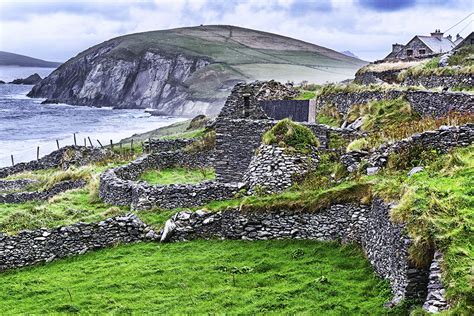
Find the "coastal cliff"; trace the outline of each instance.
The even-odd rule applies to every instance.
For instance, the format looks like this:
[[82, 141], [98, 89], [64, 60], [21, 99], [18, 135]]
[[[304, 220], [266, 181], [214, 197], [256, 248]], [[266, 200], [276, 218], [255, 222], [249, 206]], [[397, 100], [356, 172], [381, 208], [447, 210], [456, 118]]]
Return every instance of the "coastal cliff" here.
[[[282, 81], [292, 80], [297, 81], [308, 80], [312, 82], [337, 81], [352, 77], [364, 62], [323, 47], [274, 34], [230, 26], [202, 26], [133, 34], [115, 38], [90, 48], [67, 61], [46, 78], [32, 88], [28, 96], [46, 98], [48, 103], [65, 103], [77, 105], [153, 109], [159, 114], [170, 115], [193, 116], [199, 114], [217, 115], [234, 84], [254, 80], [276, 79]], [[330, 72], [331, 68], [337, 68], [337, 72]]]

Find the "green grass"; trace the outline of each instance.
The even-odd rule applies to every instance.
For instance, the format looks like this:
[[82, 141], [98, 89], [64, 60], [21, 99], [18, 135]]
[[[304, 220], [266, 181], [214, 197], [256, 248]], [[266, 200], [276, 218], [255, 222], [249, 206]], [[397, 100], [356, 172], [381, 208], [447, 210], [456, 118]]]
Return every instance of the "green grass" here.
[[205, 133], [205, 128], [199, 128], [199, 129], [188, 131], [181, 132], [169, 135], [166, 135], [161, 138], [163, 139], [175, 139], [182, 138], [186, 139], [199, 138], [203, 137]]
[[315, 98], [316, 94], [316, 92], [312, 91], [307, 91], [301, 90], [299, 95], [294, 98], [294, 100], [310, 100]]
[[211, 168], [196, 169], [192, 169], [180, 167], [176, 167], [174, 168], [170, 168], [159, 170], [151, 170], [145, 171], [140, 177], [139, 179], [155, 185], [184, 184], [193, 184], [209, 180], [215, 179], [215, 171]]
[[[6, 314], [34, 314], [77, 313], [88, 314], [121, 313], [186, 314], [222, 313], [243, 314], [266, 313], [290, 314], [299, 313], [334, 315], [383, 314], [389, 313], [382, 305], [392, 297], [388, 284], [377, 277], [359, 247], [312, 241], [223, 241], [211, 240], [159, 245], [152, 243], [133, 244], [94, 252], [82, 256], [60, 260], [43, 266], [26, 268], [1, 274], [0, 279], [0, 310]], [[403, 313], [399, 310], [391, 313]]]
[[319, 147], [319, 141], [310, 129], [300, 124], [294, 122], [289, 119], [283, 119], [276, 124], [269, 130], [265, 132], [262, 138], [264, 144], [270, 145], [272, 144], [277, 145], [284, 148], [289, 147], [301, 151], [306, 151], [310, 149], [310, 147]]

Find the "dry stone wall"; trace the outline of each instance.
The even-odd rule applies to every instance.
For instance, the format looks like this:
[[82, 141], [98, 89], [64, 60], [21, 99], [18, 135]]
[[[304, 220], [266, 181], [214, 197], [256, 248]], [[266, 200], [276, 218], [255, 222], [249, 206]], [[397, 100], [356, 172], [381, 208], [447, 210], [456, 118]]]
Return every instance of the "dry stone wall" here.
[[99, 148], [94, 148], [78, 146], [66, 146], [55, 151], [37, 160], [24, 163], [19, 163], [13, 166], [9, 167], [0, 168], [0, 178], [4, 178], [10, 175], [26, 171], [33, 171], [54, 168], [59, 168], [66, 169], [73, 165], [80, 166], [99, 161], [104, 160], [109, 154], [107, 150]]
[[0, 271], [12, 269], [40, 263], [49, 262], [55, 259], [75, 255], [83, 254], [88, 251], [112, 246], [121, 243], [128, 243], [146, 240], [154, 240], [158, 238], [158, 235], [133, 214], [129, 214], [124, 216], [119, 216], [96, 223], [78, 223], [71, 226], [61, 227], [50, 229], [42, 229], [31, 231], [24, 231], [12, 236], [0, 233]]
[[432, 262], [430, 266], [429, 275], [429, 282], [427, 287], [428, 293], [425, 301], [422, 308], [432, 313], [437, 313], [449, 309], [449, 305], [445, 297], [446, 292], [441, 279], [441, 265], [443, 261], [443, 257], [442, 252], [436, 251], [433, 258]]
[[375, 171], [386, 166], [390, 154], [394, 153], [398, 153], [415, 149], [424, 150], [429, 150], [436, 149], [444, 154], [452, 148], [459, 147], [465, 147], [474, 143], [474, 124], [466, 124], [461, 126], [443, 126], [434, 131], [428, 131], [418, 134], [412, 136], [397, 142], [390, 144], [383, 145], [373, 152], [365, 152], [355, 151], [344, 154], [341, 158], [341, 162], [345, 165], [348, 170], [352, 172], [358, 169], [360, 163], [363, 159], [367, 161], [368, 168], [376, 168], [372, 171]]
[[276, 193], [288, 188], [299, 178], [303, 177], [311, 170], [317, 167], [319, 160], [318, 156], [313, 151], [313, 154], [304, 154], [287, 150], [283, 148], [271, 145], [262, 145], [256, 150], [256, 154], [252, 159], [248, 168], [243, 178], [243, 182], [249, 187], [248, 193], [251, 194], [260, 190], [266, 193]]
[[242, 186], [236, 183], [221, 183], [213, 181], [207, 181], [195, 184], [151, 185], [143, 181], [138, 181], [139, 176], [145, 171], [151, 169], [160, 169], [181, 166], [179, 167], [200, 168], [213, 166], [213, 151], [191, 153], [180, 151], [172, 151], [145, 155], [127, 165], [105, 171], [100, 177], [99, 196], [104, 202], [115, 205], [127, 205], [137, 210], [148, 209], [155, 207], [168, 208], [199, 206], [214, 200], [221, 200], [233, 197]]
[[144, 149], [148, 152], [164, 152], [180, 150], [184, 149], [187, 146], [191, 144], [197, 140], [193, 139], [175, 139], [171, 140], [161, 139], [150, 139], [143, 142]]
[[327, 104], [331, 104], [335, 106], [342, 115], [346, 115], [350, 108], [355, 105], [361, 104], [365, 104], [371, 101], [378, 100], [390, 100], [403, 97], [409, 102], [413, 110], [423, 116], [443, 117], [450, 112], [474, 113], [474, 95], [460, 92], [444, 92], [388, 90], [386, 91], [341, 92], [339, 93], [332, 93], [321, 96], [316, 99], [316, 112]]
[[15, 180], [0, 180], [0, 193], [7, 191], [15, 191], [23, 189], [30, 185], [31, 185], [38, 182], [37, 180], [27, 179], [17, 179]]
[[285, 239], [289, 238], [300, 239], [331, 240], [342, 240], [346, 242], [357, 242], [363, 247], [371, 264], [374, 268], [378, 275], [390, 281], [394, 296], [393, 304], [403, 299], [412, 299], [423, 300], [426, 296], [426, 287], [428, 279], [428, 267], [419, 269], [410, 262], [407, 251], [412, 241], [404, 234], [404, 225], [391, 223], [389, 214], [390, 206], [385, 204], [376, 198], [371, 206], [357, 205], [350, 204], [334, 205], [327, 209], [316, 213], [298, 213], [282, 210], [278, 212], [241, 212], [237, 209], [229, 209], [216, 213], [208, 213], [203, 211], [191, 212], [181, 212], [177, 214], [167, 222], [161, 236], [161, 241], [180, 241], [198, 239], [211, 239], [216, 238], [254, 240], [271, 239]]
[[23, 203], [29, 201], [41, 201], [46, 200], [62, 192], [83, 187], [85, 186], [86, 182], [83, 180], [75, 180], [73, 181], [63, 181], [56, 184], [51, 188], [46, 190], [41, 191], [27, 192], [1, 193], [0, 194], [0, 203]]

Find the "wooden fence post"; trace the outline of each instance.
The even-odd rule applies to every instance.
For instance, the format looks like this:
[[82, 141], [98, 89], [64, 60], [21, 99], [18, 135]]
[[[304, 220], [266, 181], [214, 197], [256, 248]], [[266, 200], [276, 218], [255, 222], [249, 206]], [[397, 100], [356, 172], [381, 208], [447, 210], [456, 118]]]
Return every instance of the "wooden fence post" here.
[[97, 141], [101, 147], [102, 149], [103, 147], [103, 146], [99, 140], [97, 138]]
[[76, 138], [76, 134], [74, 133], [73, 132], [74, 141], [74, 145], [77, 146]]
[[59, 149], [60, 148], [59, 145], [59, 141], [56, 139], [57, 148]]
[[89, 141], [91, 147], [94, 147], [89, 136], [87, 137]]
[[11, 157], [12, 166], [14, 166], [14, 158], [12, 154]]
[[36, 157], [37, 155], [37, 160], [39, 160], [39, 154], [40, 148], [41, 147], [37, 146], [37, 153]]

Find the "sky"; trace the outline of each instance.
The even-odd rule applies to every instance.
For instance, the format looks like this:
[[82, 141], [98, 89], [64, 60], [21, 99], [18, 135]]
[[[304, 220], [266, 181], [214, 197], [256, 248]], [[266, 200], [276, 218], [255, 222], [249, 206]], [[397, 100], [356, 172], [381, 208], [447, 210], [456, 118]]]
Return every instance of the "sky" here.
[[[235, 0], [140, 0], [82, 1], [0, 0], [0, 50], [12, 52], [53, 61], [65, 61], [87, 48], [117, 36], [138, 32], [204, 24], [228, 24], [270, 32], [288, 36], [340, 51], [348, 50], [365, 60], [371, 61], [385, 57], [390, 52], [392, 43], [406, 43], [415, 35], [427, 35], [435, 29], [447, 30], [454, 26], [447, 34], [454, 35], [459, 32], [464, 36], [473, 31], [474, 0]], [[472, 14], [457, 26], [453, 25]]]

